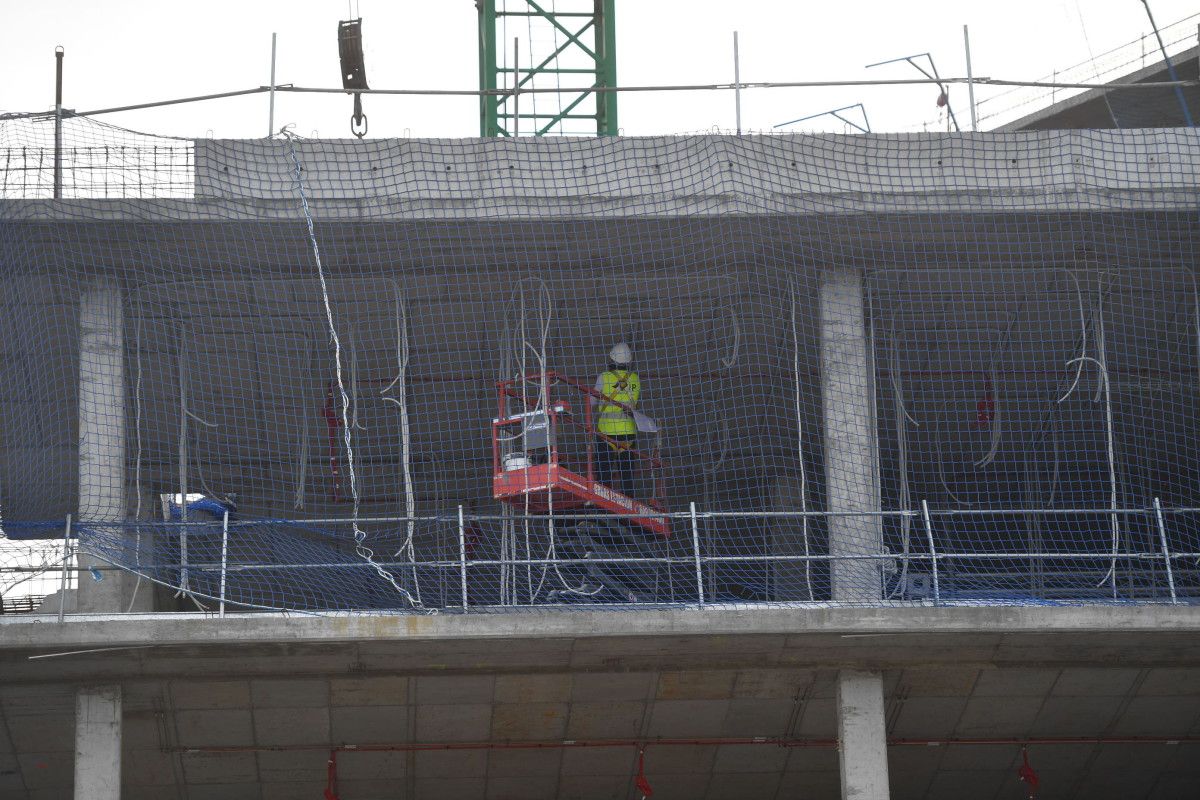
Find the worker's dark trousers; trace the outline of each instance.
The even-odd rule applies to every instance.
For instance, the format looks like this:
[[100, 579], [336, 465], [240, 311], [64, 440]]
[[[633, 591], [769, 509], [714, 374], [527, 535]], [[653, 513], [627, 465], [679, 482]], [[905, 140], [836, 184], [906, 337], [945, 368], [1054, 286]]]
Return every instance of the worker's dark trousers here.
[[[596, 479], [607, 486], [630, 496], [635, 496], [640, 489], [635, 481], [636, 465], [636, 456], [629, 449], [615, 450], [606, 440], [601, 440], [597, 443], [596, 456]], [[636, 434], [609, 436], [615, 442], [628, 443], [630, 448], [636, 447]], [[619, 478], [619, 482], [614, 484], [614, 478]]]

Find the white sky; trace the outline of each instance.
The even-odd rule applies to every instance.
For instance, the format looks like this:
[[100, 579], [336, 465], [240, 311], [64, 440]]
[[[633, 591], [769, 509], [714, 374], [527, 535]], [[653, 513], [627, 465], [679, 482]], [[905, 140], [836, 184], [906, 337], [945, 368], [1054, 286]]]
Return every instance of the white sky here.
[[[1089, 51], [1098, 54], [1150, 31], [1141, 0], [859, 0], [855, 2], [795, 2], [791, 0], [617, 0], [618, 81], [623, 85], [732, 82], [732, 30], [740, 31], [743, 81], [892, 78], [917, 76], [904, 64], [864, 71], [866, 63], [927, 51], [932, 52], [943, 76], [966, 74], [961, 25], [970, 24], [975, 75], [1031, 80], [1089, 59]], [[277, 82], [320, 87], [340, 87], [336, 34], [337, 22], [348, 17], [347, 0], [4, 0], [0, 12], [0, 111], [43, 110], [53, 105], [54, 46], [65, 46], [65, 106], [81, 110], [253, 87], [269, 83], [270, 33], [279, 32]], [[356, 0], [363, 20], [367, 74], [372, 88], [478, 88], [476, 16], [473, 0]], [[937, 122], [936, 90], [930, 87], [759, 90], [743, 92], [743, 128], [757, 131], [803, 115], [858, 102], [866, 103], [874, 130], [909, 130]], [[109, 115], [102, 120], [136, 130], [184, 136], [257, 137], [267, 134], [267, 96], [257, 96]], [[622, 95], [620, 117], [623, 133], [635, 135], [691, 132], [735, 125], [732, 92]], [[363, 98], [372, 136], [474, 136], [479, 132], [476, 98], [367, 97]], [[278, 95], [275, 128], [290, 122], [301, 135], [348, 137], [351, 100], [347, 96]], [[1151, 0], [1158, 24], [1162, 27], [1197, 11], [1194, 0]], [[968, 118], [965, 87], [955, 87], [951, 96], [964, 128]], [[822, 121], [807, 127], [840, 132], [841, 123]], [[560, 10], [579, 0], [555, 0]]]

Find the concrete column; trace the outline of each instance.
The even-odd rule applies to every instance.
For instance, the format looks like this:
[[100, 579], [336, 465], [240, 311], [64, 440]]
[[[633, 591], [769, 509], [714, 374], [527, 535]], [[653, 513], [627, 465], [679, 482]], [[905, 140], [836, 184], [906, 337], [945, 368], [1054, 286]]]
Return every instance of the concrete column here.
[[122, 691], [119, 685], [80, 688], [77, 693], [74, 784], [74, 800], [121, 800], [121, 782]]
[[[121, 293], [115, 281], [99, 279], [86, 284], [80, 300], [79, 433], [79, 501], [77, 518], [81, 523], [122, 522], [126, 521], [126, 490], [125, 465], [126, 449], [124, 331]], [[132, 590], [133, 576], [115, 571], [101, 571], [103, 581], [94, 581], [91, 566], [108, 566], [106, 562], [81, 552], [79, 556], [78, 610], [84, 612], [113, 612], [127, 610]]]
[[[863, 278], [861, 270], [832, 268], [822, 272], [820, 280], [820, 360], [824, 429], [824, 453], [827, 505], [830, 512], [879, 511], [880, 494], [876, 460], [876, 428], [874, 416], [874, 380], [865, 324]], [[838, 557], [881, 554], [882, 548], [882, 521], [878, 516], [868, 517], [830, 517], [828, 522], [833, 600], [870, 603], [880, 601], [882, 590], [880, 559], [837, 561]]]
[[837, 691], [839, 757], [841, 780], [841, 796], [843, 800], [886, 800], [890, 797], [889, 788], [886, 734], [882, 677], [881, 673], [843, 670], [838, 674]]

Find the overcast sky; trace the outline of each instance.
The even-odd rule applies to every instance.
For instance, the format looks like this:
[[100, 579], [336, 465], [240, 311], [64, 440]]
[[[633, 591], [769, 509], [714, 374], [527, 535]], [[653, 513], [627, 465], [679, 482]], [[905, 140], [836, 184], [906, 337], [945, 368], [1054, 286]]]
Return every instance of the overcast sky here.
[[[943, 75], [965, 75], [962, 24], [970, 24], [975, 75], [1030, 80], [1081, 62], [1150, 31], [1141, 0], [844, 0], [824, 3], [767, 0], [616, 0], [618, 73], [621, 85], [732, 82], [732, 30], [740, 33], [743, 81], [893, 78], [917, 76], [904, 64], [864, 71], [865, 64], [929, 50]], [[65, 106], [82, 110], [254, 87], [269, 83], [271, 32], [279, 33], [276, 82], [319, 87], [340, 86], [336, 33], [338, 20], [348, 18], [347, 0], [37, 0], [3, 0], [0, 13], [0, 111], [42, 110], [53, 105], [54, 46], [65, 47]], [[473, 0], [351, 0], [363, 22], [367, 74], [372, 88], [478, 88], [476, 14]], [[875, 130], [910, 130], [938, 126], [937, 91], [929, 87], [830, 88], [744, 91], [743, 126], [753, 131], [826, 109], [863, 102]], [[266, 95], [103, 116], [104, 121], [143, 131], [184, 136], [257, 137], [268, 133]], [[735, 125], [732, 92], [622, 95], [619, 115], [624, 134], [689, 133]], [[371, 136], [475, 136], [479, 130], [476, 98], [366, 97]], [[301, 135], [348, 136], [351, 101], [347, 96], [278, 95], [275, 128], [290, 122]], [[1160, 27], [1197, 12], [1194, 0], [1150, 0]], [[966, 125], [966, 88], [955, 87], [951, 98]], [[796, 128], [844, 130], [837, 121], [824, 120]], [[562, 11], [580, 0], [552, 0]], [[534, 41], [535, 54], [551, 44]], [[508, 41], [519, 32], [514, 25], [506, 34]], [[981, 88], [980, 99], [995, 91]]]

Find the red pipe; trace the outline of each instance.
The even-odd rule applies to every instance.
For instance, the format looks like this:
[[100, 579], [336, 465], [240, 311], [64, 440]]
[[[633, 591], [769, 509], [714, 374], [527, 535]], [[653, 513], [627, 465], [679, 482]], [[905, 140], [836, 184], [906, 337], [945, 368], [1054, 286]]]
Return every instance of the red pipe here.
[[[770, 745], [789, 748], [837, 748], [837, 739], [789, 739], [766, 737], [717, 737], [713, 738], [612, 739], [544, 741], [444, 742], [354, 745], [312, 745], [175, 747], [172, 751], [191, 753], [227, 753], [291, 751], [414, 752], [425, 751], [565, 749], [611, 747], [754, 745]], [[891, 738], [888, 746], [943, 746], [1000, 745], [1016, 746], [1082, 744], [1154, 744], [1173, 745], [1185, 743], [1200, 743], [1200, 736], [1181, 736], [1119, 737], [1103, 736], [1096, 737]]]
[[329, 459], [333, 481], [332, 502], [337, 503], [341, 501], [340, 488], [340, 474], [338, 454], [339, 449], [337, 432], [342, 423], [336, 412], [334, 394], [334, 384], [331, 380], [327, 385], [327, 398], [322, 410], [322, 415], [327, 423], [328, 437]]

